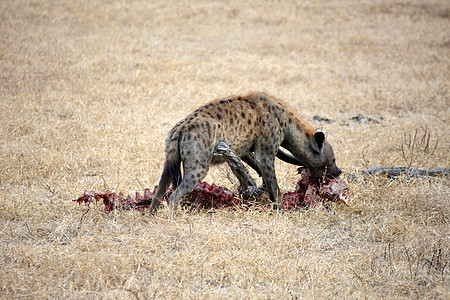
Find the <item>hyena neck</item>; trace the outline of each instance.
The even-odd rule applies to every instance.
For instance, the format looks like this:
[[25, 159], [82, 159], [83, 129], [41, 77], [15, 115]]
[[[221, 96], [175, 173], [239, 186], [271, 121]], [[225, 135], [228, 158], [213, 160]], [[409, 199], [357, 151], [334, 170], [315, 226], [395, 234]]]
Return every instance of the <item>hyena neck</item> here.
[[308, 163], [307, 162], [308, 153], [310, 152], [311, 138], [316, 131], [313, 127], [298, 117], [296, 117], [293, 122], [288, 125], [285, 134], [285, 138], [282, 144], [282, 146], [288, 150], [299, 160], [304, 163]]

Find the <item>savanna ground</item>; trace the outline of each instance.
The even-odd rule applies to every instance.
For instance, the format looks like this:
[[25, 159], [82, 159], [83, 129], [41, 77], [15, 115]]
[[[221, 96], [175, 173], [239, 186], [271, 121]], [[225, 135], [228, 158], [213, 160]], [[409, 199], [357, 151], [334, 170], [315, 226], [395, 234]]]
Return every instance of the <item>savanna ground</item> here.
[[[448, 299], [450, 291], [449, 256], [449, 179], [444, 177], [391, 180], [379, 175], [347, 180], [351, 191], [350, 207], [333, 206], [327, 211], [301, 209], [282, 213], [223, 209], [183, 214], [173, 221], [164, 208], [154, 217], [133, 210], [104, 214], [101, 205], [80, 206], [70, 201], [88, 190], [113, 190], [131, 193], [156, 186], [162, 167], [165, 135], [176, 122], [199, 105], [216, 98], [260, 89], [284, 99], [317, 128], [325, 131], [336, 152], [339, 165], [344, 171], [353, 173], [373, 166], [390, 165], [428, 168], [449, 167], [449, 102], [450, 6], [448, 0], [424, 1], [233, 1], [40, 1], [2, 0], [0, 10], [0, 298], [134, 299], [159, 298], [359, 298], [368, 299], [427, 298]], [[276, 169], [282, 191], [292, 191], [298, 178], [295, 167], [279, 162]], [[206, 180], [236, 191], [237, 183], [225, 166], [212, 168]], [[426, 132], [430, 134], [430, 143], [422, 139]]]

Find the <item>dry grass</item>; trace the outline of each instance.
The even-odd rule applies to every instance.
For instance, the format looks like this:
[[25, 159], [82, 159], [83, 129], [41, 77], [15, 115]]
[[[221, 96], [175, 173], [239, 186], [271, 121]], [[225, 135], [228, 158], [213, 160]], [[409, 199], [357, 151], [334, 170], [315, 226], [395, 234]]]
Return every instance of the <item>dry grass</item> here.
[[[105, 216], [100, 206], [88, 208], [70, 202], [87, 189], [104, 190], [108, 188], [131, 193], [155, 186], [161, 171], [165, 136], [176, 121], [201, 104], [218, 97], [261, 89], [287, 100], [311, 123], [327, 132], [342, 169], [349, 172], [389, 164], [427, 168], [449, 167], [449, 101], [450, 9], [447, 1], [303, 1], [257, 1], [244, 4], [240, 1], [74, 1], [35, 1], [5, 0], [0, 3], [0, 298], [109, 298], [327, 298], [450, 298], [449, 256], [449, 182], [447, 178], [425, 178], [393, 180], [377, 177], [362, 178], [350, 183], [352, 199], [350, 208], [336, 207], [327, 212], [302, 210], [283, 213], [224, 210], [186, 214], [173, 222], [162, 209], [155, 218], [135, 212], [118, 212]], [[421, 145], [412, 149], [404, 138], [426, 129], [431, 135], [431, 144], [439, 143], [434, 152]], [[283, 191], [292, 190], [296, 181], [295, 168], [279, 162], [278, 177]], [[228, 180], [226, 167], [213, 168], [206, 180], [234, 188], [237, 182]], [[359, 114], [379, 122], [360, 123], [350, 119]], [[312, 121], [315, 115], [332, 119], [331, 123]]]

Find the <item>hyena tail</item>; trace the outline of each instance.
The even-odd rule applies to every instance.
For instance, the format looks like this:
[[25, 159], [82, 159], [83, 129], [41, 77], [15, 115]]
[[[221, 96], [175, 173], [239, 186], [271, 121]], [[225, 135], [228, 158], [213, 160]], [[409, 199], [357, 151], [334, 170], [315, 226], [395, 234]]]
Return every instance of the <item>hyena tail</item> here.
[[182, 178], [181, 171], [181, 160], [180, 153], [178, 145], [177, 146], [175, 151], [174, 152], [176, 153], [168, 153], [168, 157], [166, 159], [165, 169], [167, 168], [169, 174], [171, 179], [172, 183], [174, 189], [177, 188], [180, 183]]
[[179, 148], [179, 137], [168, 136], [169, 137], [166, 143], [166, 155], [165, 162], [163, 170], [158, 186], [156, 193], [153, 198], [150, 210], [151, 213], [155, 212], [158, 207], [171, 182], [176, 189], [180, 183], [182, 178], [181, 171], [181, 158]]

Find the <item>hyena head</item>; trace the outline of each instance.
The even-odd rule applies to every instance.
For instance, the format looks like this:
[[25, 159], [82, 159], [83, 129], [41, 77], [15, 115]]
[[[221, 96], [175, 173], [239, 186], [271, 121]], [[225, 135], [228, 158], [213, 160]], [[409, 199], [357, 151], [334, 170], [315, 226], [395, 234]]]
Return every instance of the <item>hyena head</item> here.
[[308, 160], [307, 165], [312, 177], [316, 179], [321, 179], [325, 175], [333, 177], [337, 177], [343, 172], [337, 167], [334, 152], [331, 145], [326, 141], [325, 136], [323, 132], [316, 132], [311, 138], [310, 147], [311, 151], [307, 156]]

